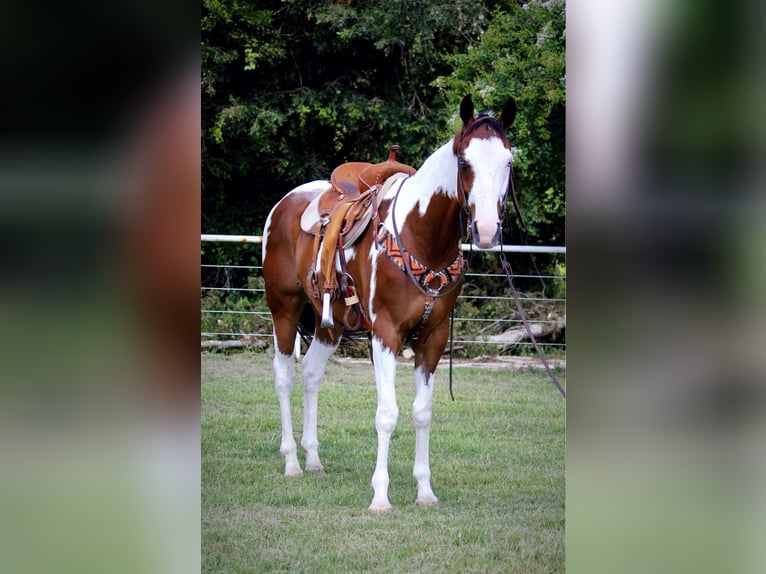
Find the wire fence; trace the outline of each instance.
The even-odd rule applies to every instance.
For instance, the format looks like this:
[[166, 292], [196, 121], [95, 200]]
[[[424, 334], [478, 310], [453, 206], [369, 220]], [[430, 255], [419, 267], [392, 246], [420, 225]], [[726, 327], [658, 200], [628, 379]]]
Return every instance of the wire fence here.
[[[470, 262], [465, 285], [456, 305], [453, 346], [466, 356], [493, 354], [532, 354], [532, 347], [514, 304], [505, 274], [500, 267], [496, 253], [502, 251], [515, 269], [526, 270], [513, 276], [530, 327], [547, 354], [564, 354], [566, 347], [566, 272], [564, 247], [505, 245], [480, 252], [464, 244]], [[261, 236], [202, 235], [202, 283], [201, 287], [202, 347], [243, 347], [266, 348], [272, 344], [272, 329], [271, 316], [266, 304], [261, 264]]]

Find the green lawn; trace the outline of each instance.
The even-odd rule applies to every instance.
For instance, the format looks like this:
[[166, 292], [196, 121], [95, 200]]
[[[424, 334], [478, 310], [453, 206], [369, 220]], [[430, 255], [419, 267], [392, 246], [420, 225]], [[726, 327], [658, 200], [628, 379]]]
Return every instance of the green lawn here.
[[[374, 373], [370, 365], [329, 364], [319, 399], [319, 441], [325, 474], [285, 479], [279, 445], [281, 430], [269, 354], [246, 353], [230, 355], [202, 353], [202, 542], [203, 572], [249, 573], [254, 572], [483, 572], [564, 572], [564, 491], [565, 403], [543, 372], [526, 373], [457, 366], [454, 373], [455, 403], [449, 399], [446, 368], [438, 370], [431, 438], [432, 486], [441, 503], [432, 509], [415, 507], [416, 485], [411, 475], [414, 452], [414, 428], [410, 414], [414, 391], [412, 365], [399, 365], [397, 388], [400, 418], [392, 439], [389, 460], [391, 513], [373, 516], [366, 511], [372, 496], [371, 480], [376, 454]], [[302, 419], [302, 392], [299, 366], [293, 397], [293, 415], [299, 444]]]

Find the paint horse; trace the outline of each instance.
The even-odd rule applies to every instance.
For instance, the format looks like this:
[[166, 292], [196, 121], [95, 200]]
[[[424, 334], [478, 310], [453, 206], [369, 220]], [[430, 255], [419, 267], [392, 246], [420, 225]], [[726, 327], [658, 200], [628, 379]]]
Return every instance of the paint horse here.
[[[369, 512], [389, 511], [388, 446], [399, 416], [395, 388], [397, 356], [405, 340], [411, 340], [414, 357], [415, 398], [411, 409], [416, 431], [413, 475], [417, 482], [417, 506], [438, 504], [430, 483], [429, 444], [435, 370], [448, 340], [450, 314], [463, 283], [464, 263], [460, 245], [466, 217], [471, 221], [471, 241], [479, 248], [488, 248], [498, 243], [511, 173], [512, 153], [505, 134], [516, 114], [515, 101], [509, 98], [498, 120], [490, 114], [475, 115], [470, 94], [460, 104], [462, 127], [457, 135], [434, 152], [413, 175], [398, 173], [373, 186], [375, 215], [356, 241], [344, 243], [331, 259], [328, 274], [347, 274], [353, 283], [354, 306], [371, 334], [371, 348], [377, 391], [375, 423], [378, 438], [376, 464], [371, 483], [374, 492]], [[336, 350], [344, 329], [343, 317], [349, 303], [328, 288], [320, 298], [317, 281], [320, 236], [302, 230], [301, 219], [316, 210], [316, 200], [331, 184], [327, 181], [316, 181], [295, 188], [276, 204], [266, 220], [263, 243], [263, 271], [267, 301], [273, 317], [275, 346], [274, 371], [282, 424], [280, 452], [285, 458], [285, 476], [302, 475], [293, 434], [290, 400], [294, 375], [294, 352], [298, 322], [307, 301], [313, 306], [316, 327], [313, 339], [303, 359], [303, 389], [304, 401], [302, 445], [306, 471], [324, 472], [318, 451], [317, 426], [318, 393], [327, 361]]]

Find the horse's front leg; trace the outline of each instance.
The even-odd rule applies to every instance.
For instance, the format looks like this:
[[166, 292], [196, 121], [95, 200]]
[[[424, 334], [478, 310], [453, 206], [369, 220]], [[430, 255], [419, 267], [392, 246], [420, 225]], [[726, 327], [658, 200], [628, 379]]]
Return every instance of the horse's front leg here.
[[396, 425], [398, 417], [398, 409], [395, 390], [396, 356], [393, 351], [386, 347], [378, 337], [372, 337], [372, 344], [378, 403], [375, 422], [378, 439], [378, 445], [376, 466], [371, 482], [374, 492], [373, 498], [368, 510], [372, 512], [384, 512], [390, 510], [391, 506], [388, 496], [389, 477], [388, 468], [388, 454], [391, 436]]
[[429, 458], [429, 440], [432, 417], [433, 393], [434, 374], [421, 365], [415, 369], [415, 397], [412, 407], [412, 413], [416, 436], [415, 455], [413, 470], [413, 475], [417, 482], [417, 494], [416, 505], [421, 506], [435, 505], [439, 502], [432, 490], [430, 480], [431, 476]]
[[[318, 395], [327, 362], [337, 347], [337, 343], [321, 340], [319, 331], [315, 336], [302, 362], [303, 366], [304, 419], [303, 434], [301, 445], [306, 455], [306, 462], [305, 467], [307, 471], [322, 473], [324, 469], [318, 454], [317, 417], [318, 405]], [[340, 333], [336, 339], [340, 340]]]

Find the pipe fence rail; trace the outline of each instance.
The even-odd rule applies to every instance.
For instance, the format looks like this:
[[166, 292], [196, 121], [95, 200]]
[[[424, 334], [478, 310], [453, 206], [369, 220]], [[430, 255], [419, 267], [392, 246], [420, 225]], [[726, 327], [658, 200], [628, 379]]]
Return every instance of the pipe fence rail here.
[[[202, 283], [201, 287], [202, 347], [269, 347], [272, 342], [271, 316], [266, 303], [260, 263], [262, 236], [202, 234]], [[464, 287], [456, 306], [454, 348], [468, 356], [492, 354], [532, 354], [533, 350], [514, 305], [505, 273], [472, 269], [475, 263], [471, 260]], [[533, 273], [513, 274], [514, 283], [522, 298], [522, 303], [530, 325], [547, 354], [565, 352], [566, 294], [565, 247], [549, 246], [503, 245], [480, 251], [467, 243], [461, 246], [473, 259], [483, 253], [506, 253], [514, 268], [534, 269]], [[206, 253], [206, 245], [221, 244], [217, 253]], [[538, 265], [537, 256], [548, 257], [549, 261]], [[538, 267], [544, 267], [547, 272], [540, 273]], [[491, 284], [493, 294], [486, 294]], [[241, 248], [226, 244], [239, 243]]]

